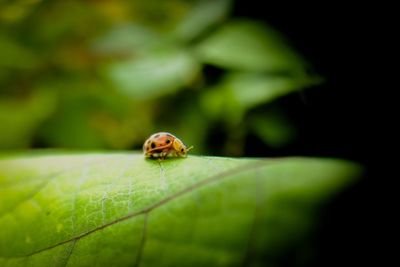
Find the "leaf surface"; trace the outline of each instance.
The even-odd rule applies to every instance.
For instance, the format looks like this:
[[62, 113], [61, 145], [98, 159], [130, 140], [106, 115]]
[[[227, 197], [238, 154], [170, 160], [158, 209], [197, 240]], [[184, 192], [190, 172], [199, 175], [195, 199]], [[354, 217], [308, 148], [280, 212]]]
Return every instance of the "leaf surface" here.
[[312, 226], [318, 206], [360, 175], [360, 166], [342, 160], [306, 158], [260, 159], [243, 159], [190, 156], [184, 159], [171, 159], [160, 162], [145, 159], [139, 154], [54, 154], [2, 157], [0, 163], [0, 266], [239, 266], [263, 263], [276, 263], [286, 251], [304, 240]]

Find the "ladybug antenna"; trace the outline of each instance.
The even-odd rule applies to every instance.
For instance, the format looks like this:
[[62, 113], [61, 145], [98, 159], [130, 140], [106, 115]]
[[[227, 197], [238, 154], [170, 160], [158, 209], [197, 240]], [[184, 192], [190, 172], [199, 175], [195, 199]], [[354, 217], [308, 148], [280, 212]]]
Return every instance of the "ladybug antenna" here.
[[187, 148], [186, 151], [186, 152], [194, 148], [192, 147], [194, 146], [191, 146]]

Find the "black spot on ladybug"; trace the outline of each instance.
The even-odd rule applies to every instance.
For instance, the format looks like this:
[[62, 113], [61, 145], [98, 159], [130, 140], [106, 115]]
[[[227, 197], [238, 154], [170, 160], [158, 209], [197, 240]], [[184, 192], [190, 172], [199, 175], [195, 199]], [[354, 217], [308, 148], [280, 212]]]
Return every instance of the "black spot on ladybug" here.
[[157, 138], [161, 135], [158, 134], [153, 137], [156, 138]]
[[181, 151], [182, 152], [185, 150], [182, 148]]
[[162, 149], [158, 149], [153, 151], [156, 153], [161, 153], [162, 151]]
[[166, 144], [169, 144], [171, 142], [168, 138], [166, 141]]
[[174, 137], [172, 135], [168, 134], [166, 135], [169, 137]]
[[153, 149], [157, 146], [156, 145], [153, 141], [151, 144], [151, 148]]

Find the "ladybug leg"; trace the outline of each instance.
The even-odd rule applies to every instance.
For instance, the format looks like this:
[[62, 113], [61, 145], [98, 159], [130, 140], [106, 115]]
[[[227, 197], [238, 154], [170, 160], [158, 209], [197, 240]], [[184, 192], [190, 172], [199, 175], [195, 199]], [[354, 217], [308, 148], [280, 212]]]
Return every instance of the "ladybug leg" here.
[[168, 152], [164, 151], [162, 152], [161, 153], [161, 157], [163, 160], [166, 159], [166, 158], [168, 154]]

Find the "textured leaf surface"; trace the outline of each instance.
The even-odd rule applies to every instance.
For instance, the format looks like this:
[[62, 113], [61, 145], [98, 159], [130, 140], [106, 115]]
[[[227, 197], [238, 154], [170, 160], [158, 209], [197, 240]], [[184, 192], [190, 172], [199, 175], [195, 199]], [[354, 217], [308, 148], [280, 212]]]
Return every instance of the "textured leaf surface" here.
[[148, 160], [137, 154], [84, 154], [56, 155], [2, 157], [0, 164], [0, 266], [235, 266], [250, 265], [262, 262], [273, 263], [290, 248], [304, 239], [312, 224], [316, 209], [324, 201], [357, 177], [360, 170], [358, 166], [344, 161], [329, 159], [295, 158], [279, 159], [240, 159], [192, 156], [185, 159], [173, 159], [160, 162]]

